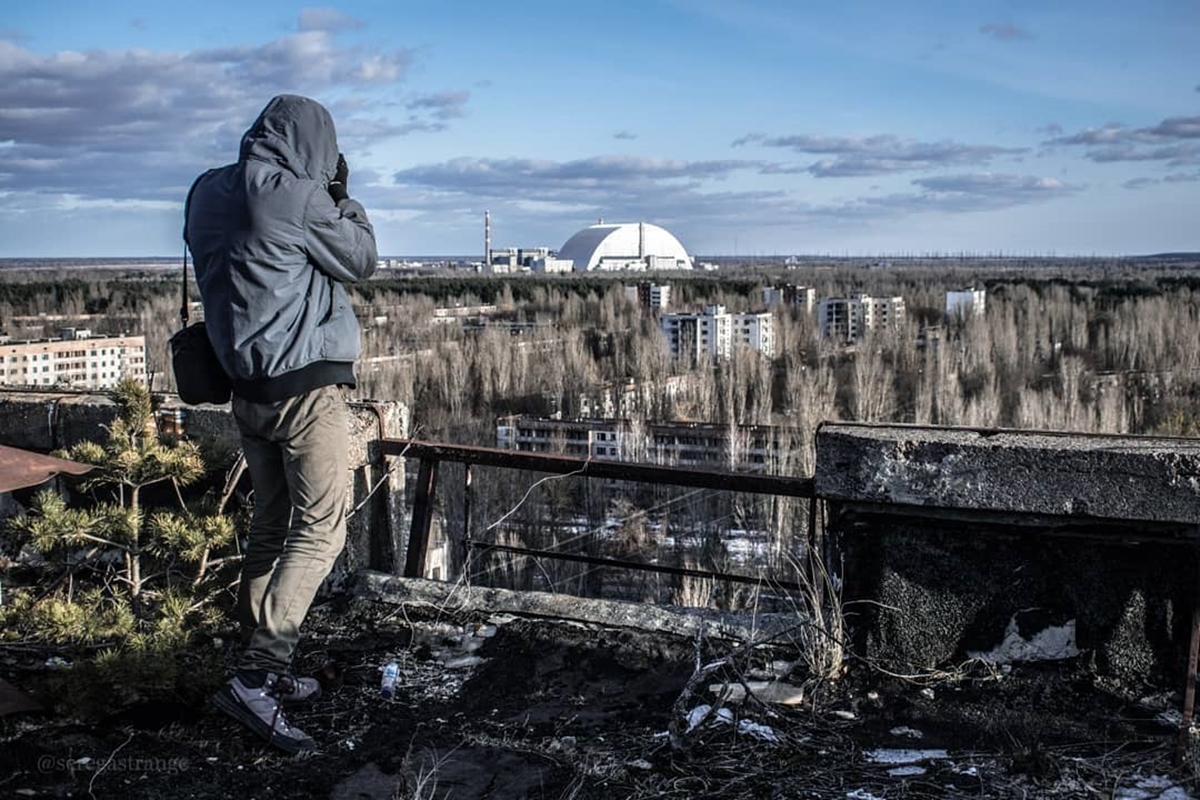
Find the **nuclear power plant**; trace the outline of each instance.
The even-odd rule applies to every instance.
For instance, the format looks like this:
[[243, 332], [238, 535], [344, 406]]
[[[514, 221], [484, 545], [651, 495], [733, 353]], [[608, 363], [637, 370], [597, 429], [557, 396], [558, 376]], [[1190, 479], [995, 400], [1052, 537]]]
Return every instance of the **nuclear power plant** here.
[[483, 271], [492, 274], [503, 274], [525, 271], [551, 273], [606, 271], [634, 272], [694, 269], [693, 260], [679, 240], [665, 228], [649, 223], [606, 223], [602, 220], [571, 235], [556, 253], [545, 247], [493, 249], [491, 243], [491, 227], [490, 212], [484, 211], [484, 254]]

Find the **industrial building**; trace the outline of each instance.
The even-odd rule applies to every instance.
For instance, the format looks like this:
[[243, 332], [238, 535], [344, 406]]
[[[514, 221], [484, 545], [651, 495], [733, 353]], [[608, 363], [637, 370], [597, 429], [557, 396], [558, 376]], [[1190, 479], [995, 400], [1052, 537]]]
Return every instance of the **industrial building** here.
[[558, 252], [558, 259], [572, 261], [576, 272], [594, 271], [691, 270], [694, 261], [676, 237], [661, 227], [648, 223], [606, 224], [601, 222], [582, 230], [571, 236]]

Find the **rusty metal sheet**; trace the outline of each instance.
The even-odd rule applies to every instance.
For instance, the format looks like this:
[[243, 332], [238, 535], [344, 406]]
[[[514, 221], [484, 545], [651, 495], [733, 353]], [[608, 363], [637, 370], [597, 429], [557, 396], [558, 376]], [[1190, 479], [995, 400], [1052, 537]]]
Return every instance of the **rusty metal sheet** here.
[[93, 470], [94, 466], [73, 461], [40, 454], [0, 444], [0, 492], [7, 492], [38, 485], [61, 473], [81, 475]]

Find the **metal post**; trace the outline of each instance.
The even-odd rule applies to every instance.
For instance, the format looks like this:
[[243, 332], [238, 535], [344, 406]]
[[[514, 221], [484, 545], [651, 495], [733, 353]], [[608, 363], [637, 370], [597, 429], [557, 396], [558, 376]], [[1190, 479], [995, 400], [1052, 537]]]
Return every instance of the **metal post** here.
[[420, 578], [424, 577], [429, 534], [433, 510], [433, 493], [435, 488], [439, 463], [436, 459], [422, 458], [420, 465], [414, 500], [413, 516], [403, 577]]
[[466, 463], [464, 473], [464, 505], [462, 539], [460, 545], [460, 559], [465, 573], [468, 555], [468, 543], [472, 538], [472, 504], [473, 494], [471, 465]]
[[1193, 612], [1188, 664], [1183, 707], [1176, 753], [1176, 764], [1181, 766], [1185, 762], [1189, 749], [1191, 724], [1193, 716], [1198, 665], [1200, 661], [1200, 548], [1193, 548], [1194, 568], [1196, 572], [1197, 582], [1193, 599]]

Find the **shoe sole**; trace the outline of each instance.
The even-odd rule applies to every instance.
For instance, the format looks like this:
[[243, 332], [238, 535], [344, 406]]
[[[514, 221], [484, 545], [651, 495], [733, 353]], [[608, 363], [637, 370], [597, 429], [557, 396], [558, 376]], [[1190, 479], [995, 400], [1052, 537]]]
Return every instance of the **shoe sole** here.
[[293, 740], [280, 736], [268, 724], [246, 709], [244, 705], [229, 695], [228, 690], [224, 688], [214, 696], [212, 701], [215, 708], [228, 716], [241, 723], [270, 744], [290, 754], [316, 751], [316, 744], [311, 739], [303, 740]]

